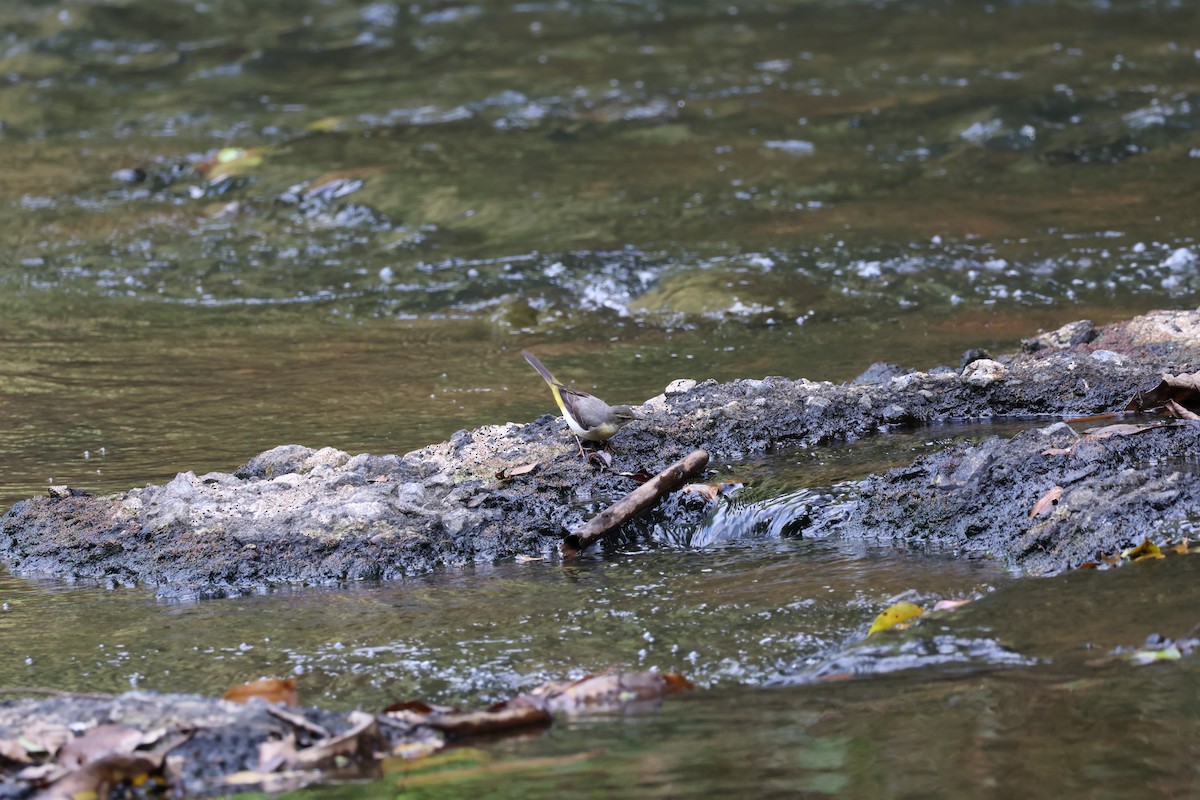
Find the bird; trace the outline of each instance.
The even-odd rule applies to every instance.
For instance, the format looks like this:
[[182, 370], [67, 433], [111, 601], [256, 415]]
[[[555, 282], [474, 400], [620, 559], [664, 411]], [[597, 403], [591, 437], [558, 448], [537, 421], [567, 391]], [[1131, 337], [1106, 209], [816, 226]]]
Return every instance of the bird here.
[[521, 354], [548, 384], [570, 430], [575, 436], [580, 449], [580, 455], [587, 458], [581, 441], [606, 442], [617, 433], [622, 426], [636, 419], [644, 419], [643, 415], [628, 405], [610, 406], [598, 397], [559, 382], [533, 353], [522, 349]]

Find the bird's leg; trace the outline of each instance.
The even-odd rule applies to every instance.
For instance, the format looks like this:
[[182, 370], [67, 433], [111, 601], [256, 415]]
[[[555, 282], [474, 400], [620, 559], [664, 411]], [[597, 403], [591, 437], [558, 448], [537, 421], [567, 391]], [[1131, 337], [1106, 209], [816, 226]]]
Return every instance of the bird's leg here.
[[575, 436], [578, 445], [581, 458], [587, 460], [587, 456], [585, 452], [582, 444], [582, 440], [579, 436]]

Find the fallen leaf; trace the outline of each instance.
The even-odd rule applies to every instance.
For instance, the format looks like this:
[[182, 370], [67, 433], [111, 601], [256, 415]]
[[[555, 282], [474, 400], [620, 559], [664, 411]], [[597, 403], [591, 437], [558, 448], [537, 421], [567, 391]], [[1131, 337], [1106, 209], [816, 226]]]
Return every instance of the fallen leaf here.
[[443, 732], [455, 738], [498, 733], [517, 728], [548, 725], [552, 722], [552, 716], [545, 707], [531, 703], [519, 703], [514, 702], [494, 710], [428, 715], [425, 722], [427, 726]]
[[589, 463], [596, 463], [604, 469], [610, 469], [613, 459], [612, 454], [606, 451], [601, 450], [597, 451], [593, 450], [588, 453], [587, 458]]
[[1141, 544], [1135, 547], [1122, 551], [1121, 556], [1132, 561], [1137, 561], [1145, 559], [1160, 559], [1166, 557], [1158, 546], [1148, 539], [1145, 539]]
[[506, 467], [497, 472], [495, 476], [497, 480], [504, 482], [516, 477], [530, 473], [540, 465], [536, 462], [510, 467]]
[[92, 762], [60, 778], [39, 793], [38, 800], [92, 800], [100, 798], [134, 796], [133, 790], [143, 786], [161, 771], [162, 756], [114, 754]]
[[1056, 456], [1071, 455], [1072, 450], [1069, 448], [1050, 447], [1040, 453], [1044, 456]]
[[680, 489], [681, 492], [690, 493], [694, 493], [700, 495], [705, 499], [710, 501], [716, 499], [721, 492], [717, 486], [710, 484], [687, 484]]
[[737, 482], [724, 482], [715, 484], [694, 483], [685, 485], [680, 491], [697, 493], [709, 500], [717, 499], [717, 497], [724, 496], [742, 487], [744, 484]]
[[879, 614], [868, 631], [868, 637], [878, 632], [898, 627], [902, 628], [913, 619], [924, 613], [924, 609], [910, 602], [901, 601], [892, 605]]
[[1184, 407], [1174, 400], [1170, 399], [1164, 403], [1164, 408], [1168, 416], [1179, 419], [1194, 420], [1200, 420], [1200, 415], [1199, 415]]
[[303, 716], [286, 711], [276, 705], [266, 707], [267, 713], [287, 723], [295, 728], [306, 731], [320, 739], [328, 738], [333, 735], [324, 727], [310, 721]]
[[17, 764], [29, 764], [33, 761], [24, 747], [14, 740], [0, 739], [0, 761], [4, 761]]
[[265, 154], [269, 152], [268, 148], [252, 148], [246, 149], [230, 147], [220, 149], [215, 157], [209, 160], [195, 164], [195, 169], [208, 180], [212, 181], [248, 170], [261, 165]]
[[143, 742], [143, 735], [141, 731], [126, 725], [99, 725], [89, 729], [80, 736], [72, 739], [61, 748], [56, 758], [59, 763], [70, 769], [76, 769], [88, 763], [115, 754], [129, 754]]
[[1189, 543], [1186, 537], [1179, 542], [1172, 546], [1171, 550], [1177, 554], [1187, 554], [1189, 551]]
[[1178, 416], [1180, 411], [1191, 415], [1182, 417], [1186, 419], [1197, 419], [1195, 412], [1200, 411], [1200, 372], [1175, 375], [1164, 374], [1160, 383], [1151, 390], [1137, 392], [1126, 406], [1125, 410], [1146, 413], [1156, 413], [1166, 416]]
[[967, 604], [972, 601], [965, 599], [958, 599], [952, 600], [944, 599], [936, 602], [932, 610], [935, 611], [940, 611], [953, 610]]
[[1144, 423], [1140, 424], [1120, 423], [1097, 428], [1092, 428], [1085, 431], [1085, 438], [1092, 440], [1101, 440], [1118, 436], [1129, 436], [1155, 429], [1163, 426], [1163, 423]]
[[230, 688], [224, 695], [223, 699], [233, 702], [245, 704], [252, 698], [260, 698], [272, 703], [283, 703], [289, 705], [298, 705], [298, 699], [296, 683], [294, 679], [263, 678]]
[[1126, 657], [1130, 661], [1136, 665], [1145, 665], [1159, 661], [1167, 660], [1172, 661], [1182, 659], [1182, 654], [1178, 648], [1172, 644], [1160, 649], [1142, 649], [1128, 653]]
[[589, 676], [572, 682], [546, 684], [530, 694], [544, 698], [550, 710], [555, 712], [574, 713], [585, 711], [618, 710], [633, 704], [659, 701], [668, 695], [694, 688], [692, 683], [678, 673], [636, 672], [623, 672]]
[[1057, 504], [1063, 493], [1063, 487], [1056, 485], [1042, 495], [1033, 507], [1028, 516], [1032, 519], [1037, 517], [1044, 513], [1053, 506]]
[[21, 732], [16, 742], [32, 756], [40, 756], [53, 757], [62, 747], [75, 738], [71, 730], [63, 725], [38, 721], [32, 724]]
[[372, 760], [376, 751], [381, 749], [382, 742], [375, 715], [354, 710], [348, 717], [352, 727], [344, 733], [300, 749], [296, 748], [294, 735], [281, 740], [264, 742], [260, 746], [260, 773], [270, 773], [279, 769], [292, 770], [314, 770], [343, 768], [351, 764]]

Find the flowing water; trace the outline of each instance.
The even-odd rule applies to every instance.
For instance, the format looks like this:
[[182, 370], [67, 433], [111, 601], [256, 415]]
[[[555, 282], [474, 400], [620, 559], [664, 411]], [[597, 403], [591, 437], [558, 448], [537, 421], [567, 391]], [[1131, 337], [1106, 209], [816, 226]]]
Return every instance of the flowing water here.
[[[1010, 350], [1039, 328], [1200, 304], [1196, 189], [1200, 175], [1200, 6], [1181, 2], [752, 1], [463, 3], [9, 0], [0, 18], [0, 508], [59, 482], [103, 492], [168, 480], [179, 470], [231, 470], [265, 448], [288, 443], [399, 453], [479, 424], [529, 420], [551, 409], [543, 386], [517, 353], [532, 346], [559, 375], [614, 402], [649, 398], [673, 378], [796, 377], [847, 381], [878, 359], [918, 368], [956, 363], [967, 348]], [[973, 430], [940, 430], [734, 466], [750, 480], [745, 500], [701, 531], [675, 532], [667, 543], [574, 564], [506, 564], [393, 585], [287, 592], [186, 606], [157, 605], [149, 593], [2, 578], [0, 684], [114, 691], [129, 687], [210, 692], [261, 674], [297, 673], [306, 701], [348, 708], [416, 695], [474, 706], [553, 678], [616, 666], [683, 670], [705, 689], [654, 714], [567, 723], [538, 738], [495, 745], [500, 762], [561, 755], [561, 767], [480, 779], [463, 793], [526, 796], [743, 794], [885, 796], [1192, 795], [1195, 666], [1186, 662], [1136, 668], [1103, 656], [1156, 630], [1178, 637], [1195, 624], [1190, 558], [1029, 583], [951, 555], [792, 539], [774, 520], [804, 498]], [[882, 604], [906, 597], [977, 599], [941, 622], [947, 661], [857, 681], [807, 683], [857, 643]]]

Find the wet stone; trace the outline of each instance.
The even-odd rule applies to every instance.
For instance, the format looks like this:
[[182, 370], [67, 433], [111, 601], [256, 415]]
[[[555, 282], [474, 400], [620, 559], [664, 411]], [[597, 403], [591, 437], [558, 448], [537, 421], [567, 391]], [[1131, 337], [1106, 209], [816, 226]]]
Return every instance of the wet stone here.
[[990, 359], [979, 359], [967, 365], [964, 369], [962, 375], [962, 380], [969, 385], [977, 387], [984, 387], [996, 382], [1004, 380], [1007, 370], [1003, 364]]

